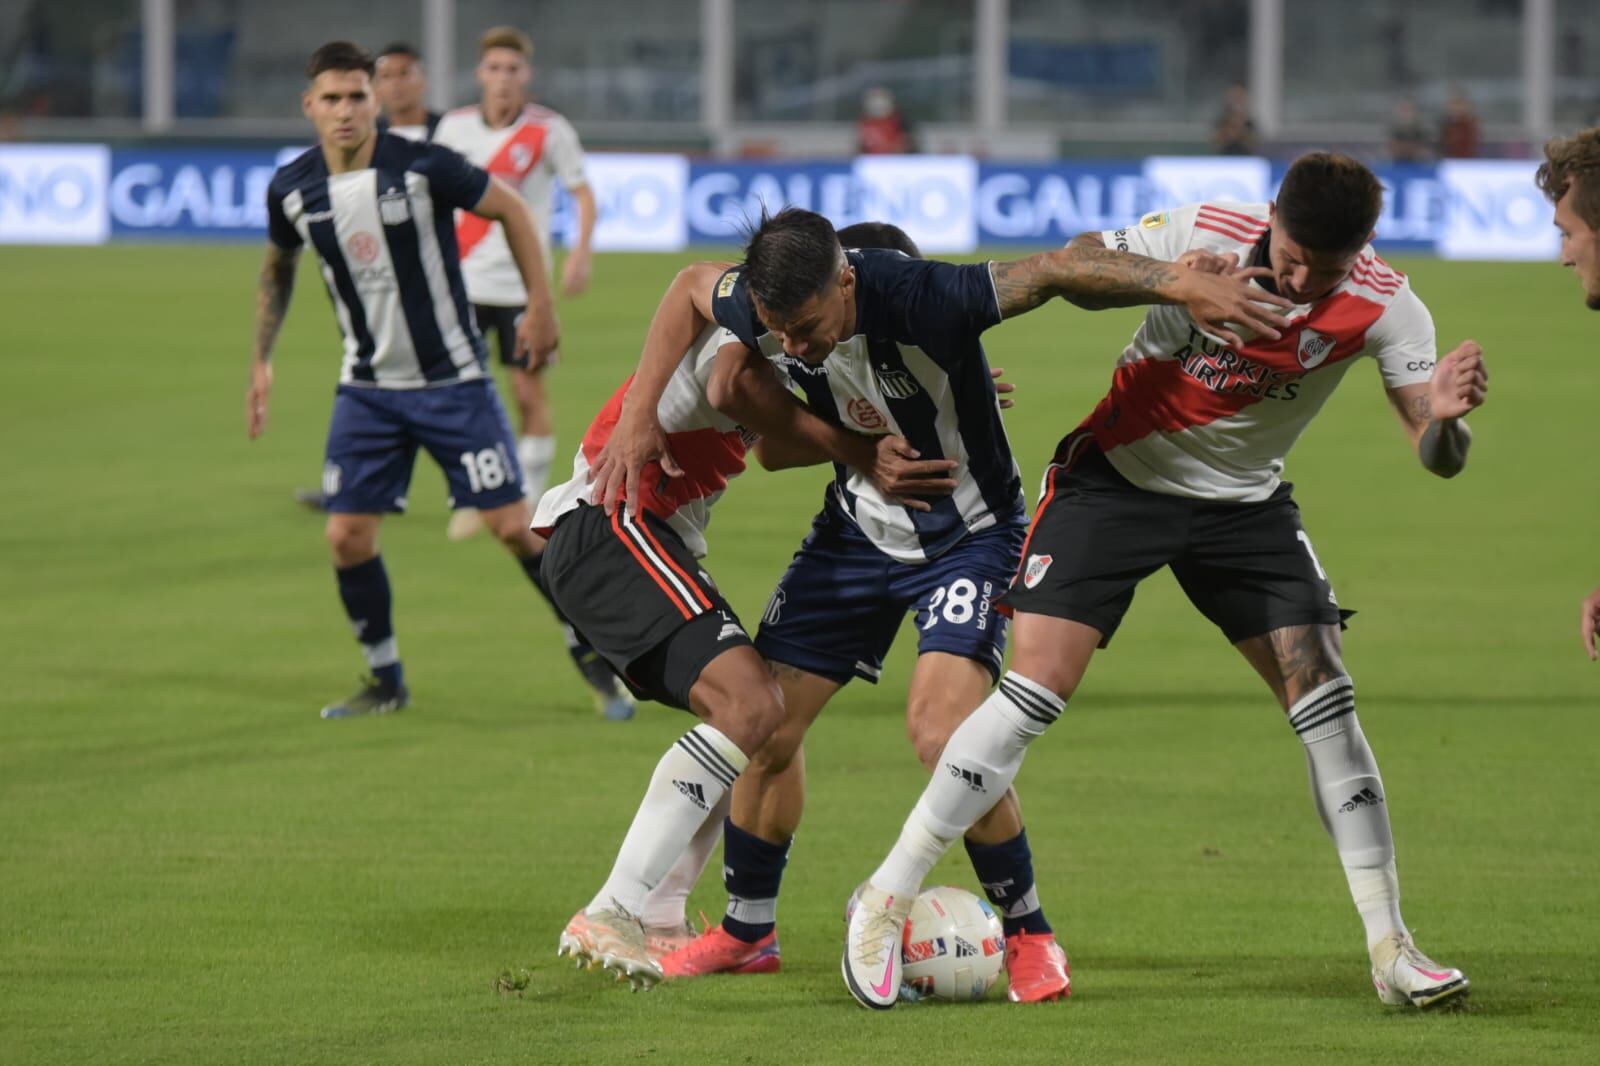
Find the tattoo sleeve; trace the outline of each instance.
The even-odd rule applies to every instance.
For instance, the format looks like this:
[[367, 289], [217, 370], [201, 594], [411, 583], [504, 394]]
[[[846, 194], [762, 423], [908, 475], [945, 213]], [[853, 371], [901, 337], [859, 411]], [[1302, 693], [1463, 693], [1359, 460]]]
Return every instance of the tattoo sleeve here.
[[1281, 628], [1268, 633], [1267, 638], [1280, 672], [1288, 703], [1292, 704], [1301, 696], [1344, 673], [1338, 646], [1338, 626], [1316, 625], [1300, 625]]
[[259, 361], [268, 361], [288, 307], [293, 289], [298, 252], [279, 248], [270, 244], [258, 280], [255, 321], [254, 356]]
[[990, 267], [1003, 319], [1030, 311], [1058, 295], [1079, 307], [1090, 310], [1170, 302], [1169, 287], [1179, 277], [1173, 264], [1131, 253], [1107, 249], [1100, 241], [1076, 238], [1064, 248], [1015, 261], [995, 262]]
[[1424, 425], [1417, 447], [1419, 459], [1426, 470], [1444, 478], [1452, 478], [1464, 469], [1471, 440], [1470, 431], [1465, 422], [1458, 419], [1435, 420], [1429, 396], [1424, 394], [1410, 400], [1406, 408], [1406, 414], [1412, 425]]

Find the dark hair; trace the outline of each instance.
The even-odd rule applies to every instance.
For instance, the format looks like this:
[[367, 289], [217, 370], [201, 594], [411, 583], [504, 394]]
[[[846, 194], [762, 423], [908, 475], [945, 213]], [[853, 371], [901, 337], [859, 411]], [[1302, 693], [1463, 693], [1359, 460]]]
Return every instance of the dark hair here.
[[840, 244], [847, 248], [875, 248], [896, 250], [912, 258], [921, 258], [920, 250], [913, 240], [900, 228], [892, 224], [871, 221], [857, 223], [838, 230], [837, 237]]
[[1558, 201], [1570, 190], [1574, 190], [1571, 206], [1575, 214], [1590, 228], [1600, 230], [1600, 128], [1591, 128], [1568, 138], [1554, 138], [1545, 145], [1545, 162], [1541, 164], [1536, 175], [1537, 184], [1553, 204]]
[[822, 215], [796, 207], [787, 207], [770, 216], [763, 210], [759, 225], [750, 236], [745, 248], [745, 274], [750, 291], [770, 313], [780, 317], [791, 315], [819, 293], [838, 275], [842, 251], [832, 224]]
[[307, 65], [307, 79], [313, 81], [322, 73], [328, 71], [363, 71], [371, 78], [375, 73], [375, 62], [371, 54], [357, 44], [347, 41], [335, 41], [324, 44], [313, 53]]
[[1358, 161], [1341, 153], [1315, 152], [1298, 157], [1285, 175], [1276, 200], [1277, 219], [1294, 241], [1315, 252], [1342, 253], [1357, 251], [1367, 242], [1382, 210], [1383, 189], [1374, 172]]
[[378, 59], [394, 56], [406, 57], [418, 62], [422, 60], [420, 52], [410, 44], [402, 41], [394, 41], [387, 45], [376, 54]]

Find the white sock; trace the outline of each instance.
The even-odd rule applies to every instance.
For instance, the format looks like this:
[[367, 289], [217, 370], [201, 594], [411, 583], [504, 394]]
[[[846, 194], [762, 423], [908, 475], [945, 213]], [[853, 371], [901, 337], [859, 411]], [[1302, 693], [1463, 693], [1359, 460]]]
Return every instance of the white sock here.
[[1407, 933], [1399, 908], [1399, 891], [1394, 848], [1383, 787], [1375, 759], [1356, 718], [1353, 681], [1343, 675], [1305, 694], [1289, 711], [1290, 723], [1305, 745], [1313, 802], [1339, 853], [1354, 901], [1365, 926], [1369, 950], [1388, 935]]
[[749, 761], [733, 742], [711, 725], [702, 722], [676, 741], [658, 763], [643, 800], [625, 838], [608, 879], [587, 909], [592, 912], [609, 907], [619, 907], [632, 915], [640, 915], [650, 891], [661, 882]]
[[522, 476], [525, 497], [535, 503], [541, 498], [547, 485], [549, 470], [555, 454], [556, 440], [550, 436], [521, 436], [517, 443], [517, 456]]
[[723, 833], [723, 824], [729, 812], [731, 794], [725, 794], [696, 832], [674, 866], [648, 896], [641, 913], [643, 924], [648, 928], [678, 928], [687, 922], [686, 908], [688, 897], [700, 878]]
[[896, 895], [915, 895], [937, 860], [1005, 795], [1021, 766], [1026, 749], [1063, 711], [1066, 702], [1042, 685], [1009, 671], [984, 703], [956, 729], [941, 754], [931, 780], [904, 825], [899, 840], [869, 882], [878, 889]]

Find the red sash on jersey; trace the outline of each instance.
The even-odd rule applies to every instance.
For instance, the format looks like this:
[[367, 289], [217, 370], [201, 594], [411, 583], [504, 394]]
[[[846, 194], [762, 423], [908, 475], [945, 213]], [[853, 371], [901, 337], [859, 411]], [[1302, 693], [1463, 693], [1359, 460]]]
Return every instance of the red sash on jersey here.
[[[547, 127], [519, 120], [519, 126], [484, 167], [493, 176], [503, 178], [515, 186], [520, 184], [541, 158]], [[458, 215], [456, 230], [459, 256], [464, 260], [472, 249], [486, 237], [494, 223], [469, 212], [463, 212]]]

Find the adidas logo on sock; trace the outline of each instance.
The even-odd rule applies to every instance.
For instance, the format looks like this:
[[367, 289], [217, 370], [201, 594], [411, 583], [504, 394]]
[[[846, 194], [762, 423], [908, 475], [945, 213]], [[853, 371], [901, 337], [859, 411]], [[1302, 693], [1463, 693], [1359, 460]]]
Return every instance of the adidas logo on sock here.
[[684, 796], [703, 810], [709, 810], [703, 787], [700, 783], [674, 779], [673, 783]]
[[971, 790], [979, 792], [986, 792], [982, 773], [969, 770], [947, 763], [947, 767], [950, 772], [951, 776], [963, 781]]
[[1349, 813], [1358, 808], [1374, 806], [1384, 803], [1383, 798], [1370, 788], [1363, 788], [1360, 792], [1354, 795], [1338, 809], [1342, 813]]

